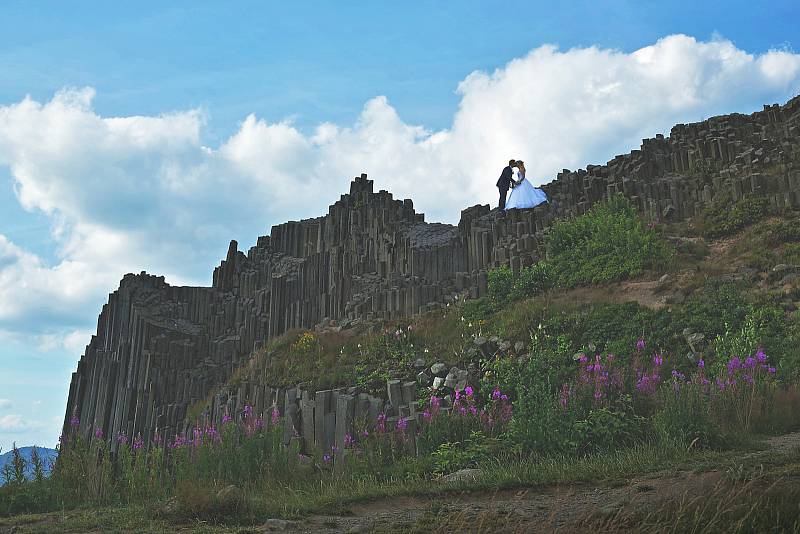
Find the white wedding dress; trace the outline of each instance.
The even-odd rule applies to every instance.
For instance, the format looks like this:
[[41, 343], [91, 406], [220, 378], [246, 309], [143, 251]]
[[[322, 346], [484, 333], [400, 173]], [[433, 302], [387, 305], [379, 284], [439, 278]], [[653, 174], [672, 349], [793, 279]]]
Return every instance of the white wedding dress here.
[[517, 173], [518, 181], [516, 186], [512, 189], [509, 197], [506, 202], [505, 209], [519, 209], [532, 208], [548, 201], [546, 194], [540, 189], [536, 188], [529, 182], [525, 178], [520, 172]]

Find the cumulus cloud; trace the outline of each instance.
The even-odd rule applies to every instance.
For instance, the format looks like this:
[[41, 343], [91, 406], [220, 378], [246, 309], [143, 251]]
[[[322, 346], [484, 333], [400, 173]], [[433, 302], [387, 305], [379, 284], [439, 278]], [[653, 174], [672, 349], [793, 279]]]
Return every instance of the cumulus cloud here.
[[11, 431], [21, 430], [26, 428], [26, 424], [22, 416], [17, 414], [8, 414], [10, 415], [0, 416], [0, 430]]
[[[353, 125], [323, 123], [310, 132], [301, 132], [289, 121], [271, 123], [250, 114], [232, 136], [214, 148], [202, 145], [205, 116], [198, 109], [149, 117], [102, 117], [92, 107], [93, 89], [65, 89], [43, 104], [29, 98], [0, 107], [0, 164], [10, 168], [18, 200], [25, 209], [43, 212], [51, 218], [57, 258], [51, 265], [0, 234], [0, 333], [32, 329], [42, 343], [61, 344], [78, 351], [88, 340], [85, 329], [93, 323], [98, 307], [125, 272], [147, 271], [164, 274], [172, 283], [208, 283], [210, 267], [222, 257], [228, 239], [268, 233], [271, 224], [320, 214], [347, 189], [350, 177], [367, 171], [380, 187], [413, 201], [432, 220], [457, 221], [460, 209], [476, 203], [495, 202], [495, 179], [508, 157], [523, 158], [535, 183], [550, 181], [558, 170], [602, 162], [638, 146], [641, 139], [664, 131], [674, 124], [732, 111], [751, 111], [762, 103], [784, 100], [800, 88], [800, 56], [784, 49], [751, 55], [721, 38], [702, 43], [685, 35], [673, 35], [631, 53], [593, 47], [564, 50], [544, 45], [490, 73], [474, 71], [456, 87], [461, 100], [450, 127], [439, 131], [408, 124], [382, 95], [367, 102]], [[43, 324], [57, 329], [56, 334], [43, 331]]]

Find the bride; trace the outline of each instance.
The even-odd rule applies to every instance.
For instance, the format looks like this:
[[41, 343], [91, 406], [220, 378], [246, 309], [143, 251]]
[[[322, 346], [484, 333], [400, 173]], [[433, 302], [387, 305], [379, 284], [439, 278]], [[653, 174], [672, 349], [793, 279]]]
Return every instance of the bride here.
[[518, 209], [531, 208], [548, 201], [546, 194], [540, 189], [534, 187], [531, 183], [526, 180], [524, 163], [521, 161], [516, 161], [517, 173], [518, 180], [514, 182], [514, 186], [506, 203], [505, 210], [517, 208]]

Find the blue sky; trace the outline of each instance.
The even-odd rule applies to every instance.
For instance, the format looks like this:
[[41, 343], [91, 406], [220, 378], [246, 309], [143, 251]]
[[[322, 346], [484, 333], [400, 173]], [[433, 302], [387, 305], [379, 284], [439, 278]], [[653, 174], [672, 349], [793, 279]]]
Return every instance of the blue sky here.
[[676, 123], [732, 111], [752, 112], [765, 103], [782, 102], [800, 90], [799, 5], [793, 1], [771, 2], [768, 9], [750, 2], [536, 2], [376, 2], [140, 2], [127, 7], [107, 2], [4, 2], [0, 8], [0, 102], [0, 446], [55, 443], [71, 372], [107, 295], [125, 272], [144, 270], [164, 274], [175, 283], [209, 283], [211, 271], [234, 237], [245, 247], [282, 220], [318, 215], [347, 188], [347, 179], [363, 170], [399, 196], [410, 197], [432, 219], [456, 222], [461, 207], [493, 200], [492, 177], [510, 152], [526, 159], [542, 183], [559, 169], [601, 163]]

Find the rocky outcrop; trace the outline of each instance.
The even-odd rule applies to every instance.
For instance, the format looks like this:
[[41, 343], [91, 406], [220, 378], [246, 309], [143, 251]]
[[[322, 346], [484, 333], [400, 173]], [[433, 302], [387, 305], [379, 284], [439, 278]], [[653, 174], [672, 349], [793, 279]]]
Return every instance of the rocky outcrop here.
[[[335, 324], [339, 327], [424, 313], [461, 296], [479, 297], [487, 292], [487, 270], [505, 264], [517, 270], [538, 260], [543, 235], [555, 220], [582, 214], [594, 203], [619, 193], [629, 197], [649, 220], [682, 219], [696, 214], [713, 199], [736, 200], [748, 194], [766, 197], [776, 207], [800, 207], [800, 97], [783, 106], [773, 105], [749, 116], [736, 114], [674, 127], [668, 136], [644, 140], [639, 150], [616, 157], [605, 165], [558, 173], [557, 179], [543, 187], [552, 203], [529, 210], [511, 210], [503, 218], [484, 204], [464, 209], [458, 226], [426, 223], [409, 200], [396, 200], [386, 191], [373, 192], [373, 182], [361, 175], [323, 217], [277, 225], [244, 254], [233, 240], [224, 261], [214, 271], [212, 287], [173, 287], [151, 274], [126, 275], [99, 315], [98, 327], [72, 377], [64, 425], [74, 413], [80, 418], [79, 431], [88, 435], [98, 426], [108, 437], [117, 433], [171, 436], [193, 424], [185, 420], [188, 406], [207, 397], [268, 340], [291, 329]], [[331, 440], [331, 414], [379, 409], [380, 401], [346, 394], [275, 390], [264, 385], [243, 384], [236, 398], [214, 397], [211, 413], [236, 409], [245, 399], [264, 408], [274, 404], [291, 420], [306, 402], [321, 404], [313, 417], [320, 434], [314, 440]], [[307, 419], [293, 430], [300, 435], [316, 428]]]

